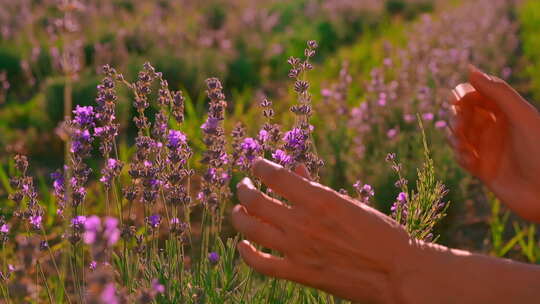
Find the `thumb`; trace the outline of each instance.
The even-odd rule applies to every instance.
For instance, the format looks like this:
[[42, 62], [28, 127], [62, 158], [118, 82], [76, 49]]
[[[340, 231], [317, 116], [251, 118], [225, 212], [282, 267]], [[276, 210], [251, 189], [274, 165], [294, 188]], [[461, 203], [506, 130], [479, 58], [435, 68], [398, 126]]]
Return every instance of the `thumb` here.
[[469, 65], [469, 81], [474, 88], [482, 95], [486, 97], [497, 105], [500, 110], [505, 113], [508, 118], [512, 121], [518, 121], [538, 114], [537, 110], [523, 98], [509, 85], [503, 80], [497, 77], [488, 75], [472, 65]]

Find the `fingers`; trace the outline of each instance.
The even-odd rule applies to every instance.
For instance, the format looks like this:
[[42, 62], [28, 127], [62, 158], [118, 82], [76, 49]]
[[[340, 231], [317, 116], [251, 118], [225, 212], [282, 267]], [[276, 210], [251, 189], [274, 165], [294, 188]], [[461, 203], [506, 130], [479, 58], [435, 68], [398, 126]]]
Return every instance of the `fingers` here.
[[238, 185], [238, 190], [237, 194], [241, 204], [246, 208], [249, 214], [261, 219], [275, 226], [289, 222], [291, 215], [289, 211], [289, 207], [283, 204], [278, 200], [265, 195], [254, 187], [250, 179], [246, 177]]
[[253, 174], [262, 180], [261, 181], [277, 193], [296, 204], [305, 206], [314, 205], [320, 205], [321, 202], [332, 201], [331, 190], [324, 187], [314, 182], [311, 182], [304, 178], [292, 172], [277, 164], [265, 159], [259, 158], [253, 164]]
[[237, 246], [241, 256], [245, 263], [260, 273], [269, 276], [281, 278], [289, 278], [291, 273], [293, 270], [290, 264], [283, 258], [277, 257], [270, 254], [264, 253], [258, 250], [246, 240], [242, 240]]
[[284, 252], [286, 246], [284, 245], [285, 241], [285, 237], [284, 232], [269, 224], [260, 221], [256, 218], [248, 214], [243, 206], [237, 205], [233, 208], [232, 215], [232, 223], [235, 229], [245, 235], [249, 239], [267, 248], [273, 249]]
[[484, 73], [474, 66], [470, 65], [469, 68], [469, 81], [476, 90], [493, 102], [513, 121], [519, 121], [538, 114], [537, 110], [524, 99], [509, 85], [503, 80], [497, 77], [488, 75]]

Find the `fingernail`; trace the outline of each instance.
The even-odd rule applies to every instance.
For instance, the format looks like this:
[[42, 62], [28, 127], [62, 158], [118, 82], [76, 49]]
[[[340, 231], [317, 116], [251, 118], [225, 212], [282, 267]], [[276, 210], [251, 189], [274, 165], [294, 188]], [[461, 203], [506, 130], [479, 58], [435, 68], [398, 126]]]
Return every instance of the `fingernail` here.
[[451, 110], [451, 114], [455, 116], [456, 114], [457, 116], [457, 107], [455, 105], [451, 105], [450, 110]]
[[490, 81], [492, 81], [493, 80], [491, 76], [487, 74], [475, 66], [471, 64], [469, 64], [469, 71], [472, 72], [481, 74], [483, 77]]
[[263, 158], [258, 158], [254, 163], [252, 167], [252, 172], [254, 175], [259, 177], [264, 176], [273, 170], [281, 169], [282, 167], [280, 165]]
[[255, 187], [252, 182], [250, 178], [246, 177], [244, 179], [243, 177], [242, 183], [243, 183], [250, 189], [255, 189]]

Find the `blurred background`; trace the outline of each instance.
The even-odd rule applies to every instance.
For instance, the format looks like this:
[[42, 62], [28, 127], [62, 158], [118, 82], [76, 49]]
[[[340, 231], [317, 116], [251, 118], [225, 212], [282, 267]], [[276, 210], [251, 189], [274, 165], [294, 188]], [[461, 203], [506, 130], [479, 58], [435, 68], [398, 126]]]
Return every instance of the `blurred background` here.
[[[70, 107], [94, 104], [102, 65], [109, 64], [131, 81], [135, 79], [144, 62], [151, 62], [166, 78], [171, 89], [183, 91], [186, 98], [186, 120], [181, 129], [188, 134], [196, 156], [203, 147], [199, 126], [204, 122], [207, 104], [204, 80], [209, 77], [220, 77], [229, 103], [227, 123], [228, 132], [241, 120], [252, 135], [262, 124], [259, 103], [265, 96], [274, 101], [276, 121], [287, 127], [294, 122], [288, 110], [295, 100], [287, 60], [291, 56], [302, 57], [308, 40], [317, 40], [319, 47], [313, 61], [314, 71], [308, 74], [315, 112], [313, 119], [315, 139], [319, 155], [326, 163], [320, 179], [334, 188], [352, 189], [351, 185], [358, 179], [375, 186], [377, 207], [387, 213], [398, 191], [393, 185], [396, 178], [384, 160], [386, 153], [396, 152], [403, 163], [413, 186], [417, 169], [423, 161], [415, 115], [420, 114], [425, 123], [431, 149], [439, 175], [450, 190], [448, 197], [453, 203], [447, 219], [440, 228], [443, 243], [487, 251], [495, 248], [488, 232], [492, 224], [493, 206], [482, 186], [455, 165], [443, 134], [447, 107], [445, 100], [449, 89], [466, 79], [466, 67], [469, 62], [506, 79], [528, 98], [540, 101], [540, 1], [474, 0], [267, 0], [94, 0], [90, 1], [0, 0], [0, 159], [3, 169], [0, 179], [5, 186], [11, 166], [9, 159], [15, 152], [27, 154], [49, 205], [55, 203], [45, 188], [52, 183], [47, 174], [63, 164], [63, 141], [58, 126], [64, 120], [66, 99], [72, 99]], [[127, 90], [120, 90], [118, 108], [122, 152], [128, 158], [134, 135], [132, 97]], [[98, 173], [100, 159], [89, 161]], [[5, 202], [8, 194], [0, 186], [0, 196]], [[193, 161], [197, 169], [197, 155]]]

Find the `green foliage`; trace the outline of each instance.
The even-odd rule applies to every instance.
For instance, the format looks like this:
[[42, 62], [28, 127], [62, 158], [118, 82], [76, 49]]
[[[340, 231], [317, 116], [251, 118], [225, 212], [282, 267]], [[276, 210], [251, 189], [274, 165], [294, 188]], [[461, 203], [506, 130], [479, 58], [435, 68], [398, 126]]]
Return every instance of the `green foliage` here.
[[538, 107], [540, 104], [540, 37], [538, 34], [538, 30], [540, 27], [540, 1], [528, 0], [522, 3], [517, 12], [519, 21], [521, 25], [520, 30], [520, 35], [522, 43], [523, 57], [524, 61], [522, 75], [529, 83], [529, 89], [535, 102]]
[[[64, 101], [64, 93], [65, 79], [61, 77], [50, 79], [45, 88], [45, 99], [46, 103], [45, 108], [47, 114], [53, 126], [56, 126], [64, 117], [63, 107]], [[84, 77], [81, 81], [75, 82], [73, 88], [73, 97], [74, 105], [88, 106], [89, 105], [95, 105], [96, 91], [96, 87], [99, 83], [96, 77]]]
[[[434, 226], [444, 217], [449, 206], [449, 202], [443, 201], [447, 191], [443, 183], [437, 179], [433, 160], [430, 155], [425, 132], [422, 123], [420, 116], [418, 116], [422, 137], [422, 143], [424, 154], [424, 162], [422, 168], [417, 170], [416, 190], [410, 190], [407, 183], [402, 184], [401, 191], [406, 194], [406, 204], [397, 204], [397, 208], [395, 217], [398, 222], [402, 223], [411, 236], [421, 240], [436, 241], [439, 236], [433, 234]], [[399, 177], [403, 180], [400, 169], [397, 170]], [[397, 169], [400, 165], [394, 162], [394, 165]]]
[[490, 253], [494, 256], [501, 257], [514, 258], [528, 261], [530, 263], [540, 264], [540, 248], [538, 244], [540, 238], [537, 234], [537, 228], [535, 224], [525, 223], [521, 220], [515, 219], [510, 222], [510, 211], [503, 208], [500, 201], [492, 194], [488, 193], [489, 202], [491, 206], [491, 213], [489, 223], [490, 229], [490, 242], [491, 246]]
[[385, 3], [385, 7], [387, 12], [391, 14], [395, 14], [402, 13], [405, 9], [407, 6], [406, 2], [402, 0], [387, 0]]
[[224, 25], [227, 15], [224, 5], [224, 4], [215, 4], [209, 7], [206, 16], [206, 20], [211, 29], [217, 30], [219, 29]]

